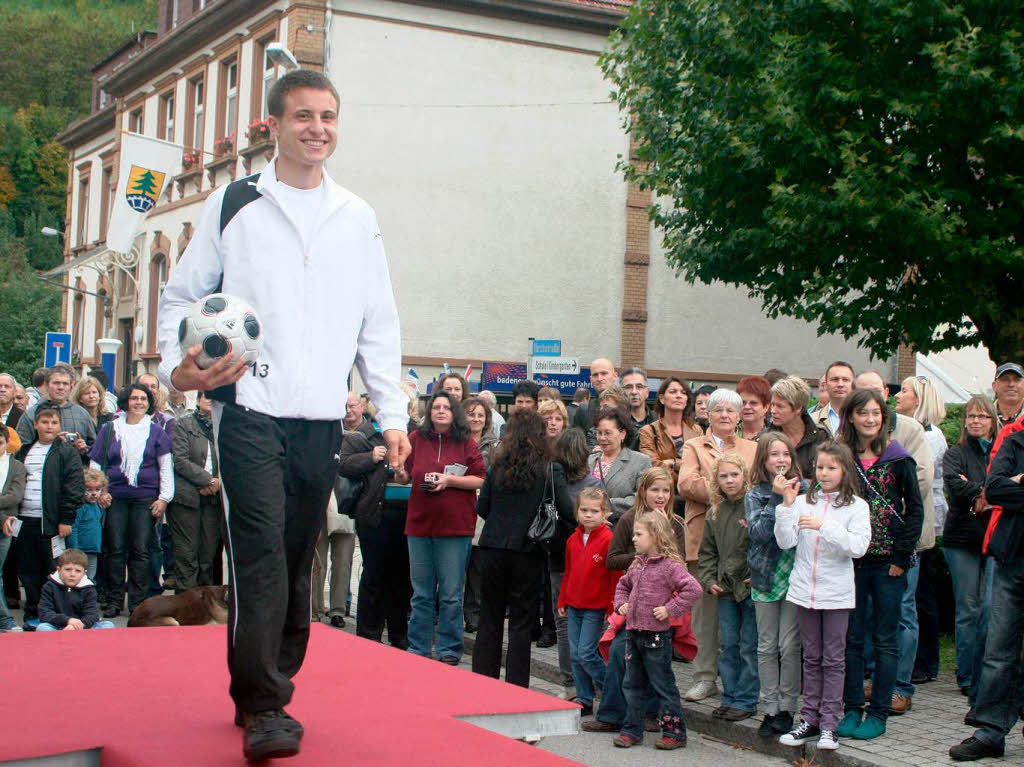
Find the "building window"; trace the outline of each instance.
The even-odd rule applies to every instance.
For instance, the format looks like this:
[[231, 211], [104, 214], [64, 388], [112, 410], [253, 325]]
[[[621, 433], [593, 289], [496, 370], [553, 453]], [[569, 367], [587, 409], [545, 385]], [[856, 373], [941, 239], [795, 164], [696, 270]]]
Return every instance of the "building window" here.
[[87, 234], [90, 176], [87, 172], [80, 171], [78, 190], [78, 201], [76, 235], [76, 245], [79, 246], [83, 245], [88, 241]]
[[112, 165], [105, 165], [102, 171], [100, 195], [101, 195], [101, 206], [99, 228], [99, 239], [105, 240], [112, 199], [113, 189], [113, 169]]
[[142, 134], [143, 132], [143, 108], [139, 106], [139, 108], [129, 113], [128, 131], [133, 133]]
[[207, 5], [208, 0], [193, 0], [193, 13], [203, 10]]
[[179, 20], [179, 11], [178, 4], [179, 0], [169, 0], [171, 17], [170, 24], [171, 29], [175, 29], [178, 24]]
[[160, 115], [158, 127], [158, 137], [173, 143], [175, 139], [175, 104], [174, 91], [172, 90], [162, 96], [160, 100]]
[[205, 126], [204, 110], [204, 82], [202, 77], [189, 82], [189, 93], [187, 125], [187, 134], [185, 138], [185, 145], [200, 150], [203, 146]]
[[226, 64], [223, 71], [225, 84], [225, 123], [222, 134], [226, 136], [237, 130], [238, 101], [238, 64], [236, 60]]

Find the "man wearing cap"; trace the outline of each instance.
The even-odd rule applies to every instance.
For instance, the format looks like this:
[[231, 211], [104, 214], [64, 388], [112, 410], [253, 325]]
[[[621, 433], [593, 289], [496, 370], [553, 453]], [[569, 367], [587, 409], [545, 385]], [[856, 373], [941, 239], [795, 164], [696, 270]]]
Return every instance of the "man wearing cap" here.
[[1000, 428], [1018, 419], [1024, 410], [1024, 367], [1014, 362], [1007, 362], [1000, 365], [997, 369], [995, 379], [992, 384], [996, 402], [996, 407]]

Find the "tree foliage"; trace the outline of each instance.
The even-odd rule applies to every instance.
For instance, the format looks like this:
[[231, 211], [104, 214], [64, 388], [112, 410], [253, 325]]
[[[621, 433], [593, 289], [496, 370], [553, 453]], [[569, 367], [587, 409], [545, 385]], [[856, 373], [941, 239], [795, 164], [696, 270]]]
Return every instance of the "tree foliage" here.
[[665, 202], [651, 206], [652, 221], [664, 232], [667, 257], [687, 281], [720, 281], [748, 288], [771, 316], [788, 315], [819, 323], [820, 332], [838, 332], [884, 357], [906, 340], [923, 352], [984, 343], [996, 360], [1024, 358], [1024, 20], [1019, 1], [869, 0], [772, 0], [638, 0], [600, 62], [638, 147], [632, 163], [621, 163], [627, 178], [654, 192]]
[[35, 270], [30, 266], [27, 258], [25, 240], [14, 235], [11, 213], [0, 212], [0, 304], [4, 319], [0, 324], [0, 370], [11, 373], [21, 383], [31, 380], [32, 371], [42, 363], [45, 332], [60, 329], [61, 290], [40, 281]]

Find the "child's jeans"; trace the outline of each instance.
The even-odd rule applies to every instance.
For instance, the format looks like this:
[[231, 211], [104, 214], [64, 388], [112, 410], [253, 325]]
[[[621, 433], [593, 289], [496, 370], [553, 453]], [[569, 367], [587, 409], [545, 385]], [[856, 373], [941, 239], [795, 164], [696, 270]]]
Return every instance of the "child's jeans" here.
[[25, 590], [24, 619], [27, 621], [38, 617], [38, 603], [45, 580], [55, 569], [55, 562], [52, 556], [51, 541], [52, 535], [42, 534], [42, 522], [41, 518], [21, 517], [22, 525], [16, 544], [18, 552], [19, 577]]
[[621, 732], [641, 741], [643, 737], [643, 725], [648, 685], [652, 687], [661, 702], [661, 723], [663, 736], [681, 740], [686, 740], [686, 728], [678, 689], [672, 667], [672, 629], [662, 632], [626, 630], [626, 673], [623, 687], [627, 703], [627, 714]]
[[[804, 700], [801, 718], [806, 722], [823, 730], [836, 730], [842, 713], [844, 684], [846, 667], [846, 641], [851, 610], [845, 609], [820, 610], [798, 607], [798, 615], [803, 651], [804, 687]], [[859, 681], [863, 686], [863, 674]]]
[[[115, 624], [108, 620], [100, 620], [90, 627], [90, 630], [95, 629], [110, 629], [115, 628]], [[58, 631], [63, 630], [57, 628], [51, 624], [47, 623], [40, 623], [37, 627], [36, 631]]]
[[95, 582], [96, 578], [98, 561], [98, 555], [95, 553], [86, 553], [87, 559], [87, 564], [86, 573], [89, 579]]
[[598, 651], [598, 643], [605, 624], [605, 611], [600, 609], [587, 609], [570, 607], [568, 609], [568, 640], [572, 664], [573, 675], [579, 703], [585, 705], [594, 703], [595, 689], [603, 689], [606, 666]]
[[718, 601], [719, 629], [721, 648], [719, 658], [719, 671], [723, 685], [721, 700], [723, 706], [750, 712], [756, 711], [759, 692], [759, 680], [757, 662], [757, 634], [756, 615], [753, 603], [749, 597], [740, 602], [724, 597]]

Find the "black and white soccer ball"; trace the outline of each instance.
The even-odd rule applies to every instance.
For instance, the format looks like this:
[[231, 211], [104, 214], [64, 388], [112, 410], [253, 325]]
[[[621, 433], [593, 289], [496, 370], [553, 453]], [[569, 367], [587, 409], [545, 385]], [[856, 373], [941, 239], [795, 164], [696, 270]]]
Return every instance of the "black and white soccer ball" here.
[[205, 369], [227, 354], [252, 364], [259, 358], [263, 345], [262, 325], [255, 310], [243, 299], [225, 293], [215, 293], [198, 300], [180, 323], [178, 332], [180, 346], [184, 355], [195, 344], [200, 344], [202, 349], [197, 359], [198, 367]]

